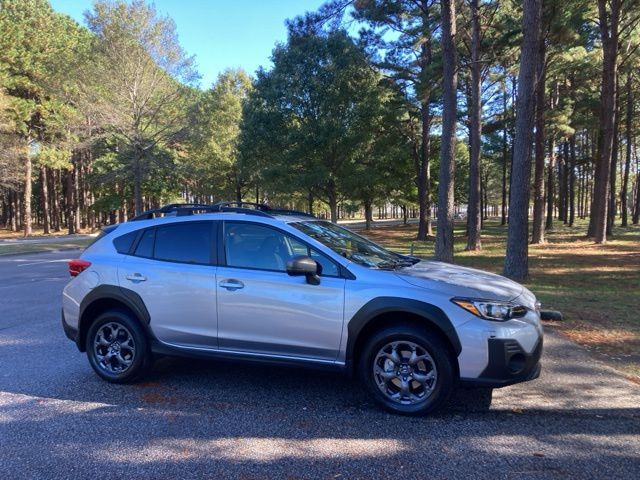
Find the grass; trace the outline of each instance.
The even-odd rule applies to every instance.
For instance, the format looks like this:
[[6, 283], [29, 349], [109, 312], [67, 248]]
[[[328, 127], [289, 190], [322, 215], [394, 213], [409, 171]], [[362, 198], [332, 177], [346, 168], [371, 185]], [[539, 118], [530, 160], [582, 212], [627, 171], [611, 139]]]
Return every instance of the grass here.
[[84, 248], [93, 240], [91, 239], [80, 239], [61, 242], [60, 241], [48, 243], [20, 244], [0, 244], [0, 256], [14, 254], [18, 254], [35, 253]]
[[[73, 249], [82, 248], [86, 247], [92, 240], [91, 238], [75, 238], [72, 236], [68, 236], [63, 232], [51, 235], [45, 235], [42, 228], [34, 228], [32, 234], [25, 239], [21, 231], [12, 231], [5, 229], [0, 229], [0, 256], [4, 255], [34, 253]], [[37, 240], [32, 242], [29, 240]]]
[[[580, 221], [572, 228], [556, 223], [555, 229], [547, 233], [547, 244], [530, 246], [530, 279], [524, 284], [533, 291], [546, 308], [561, 310], [566, 319], [557, 326], [562, 332], [635, 380], [640, 382], [640, 315], [637, 310], [640, 303], [640, 227], [614, 228], [614, 234], [606, 245], [596, 245], [585, 237], [586, 221]], [[466, 241], [463, 222], [455, 226], [455, 263], [497, 273], [502, 272], [506, 242], [506, 228], [495, 221], [487, 221], [482, 232], [482, 250], [478, 252], [465, 252]], [[419, 242], [415, 240], [417, 227], [413, 225], [402, 226], [383, 226], [361, 233], [395, 251], [414, 254], [426, 258], [433, 257], [434, 241]]]

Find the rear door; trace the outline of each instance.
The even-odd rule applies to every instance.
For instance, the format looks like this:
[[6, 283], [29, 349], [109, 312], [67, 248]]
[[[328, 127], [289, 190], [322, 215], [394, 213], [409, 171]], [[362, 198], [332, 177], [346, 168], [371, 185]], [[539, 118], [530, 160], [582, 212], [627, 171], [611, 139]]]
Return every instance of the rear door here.
[[149, 312], [151, 329], [159, 340], [168, 344], [187, 347], [217, 348], [217, 336], [215, 243], [217, 222], [207, 221], [185, 221], [145, 229], [139, 237], [133, 251], [118, 268], [119, 286], [136, 292], [141, 297]]
[[[335, 361], [340, 345], [343, 317], [345, 279], [340, 277], [338, 266], [325, 256], [311, 249], [303, 242], [289, 234], [271, 226], [253, 222], [225, 221], [223, 231], [223, 247], [219, 249], [221, 257], [217, 277], [219, 349], [254, 354], [305, 358], [327, 361]], [[310, 255], [324, 266], [320, 285], [307, 284], [305, 277], [290, 277], [286, 272], [286, 263], [292, 256], [301, 255]]]

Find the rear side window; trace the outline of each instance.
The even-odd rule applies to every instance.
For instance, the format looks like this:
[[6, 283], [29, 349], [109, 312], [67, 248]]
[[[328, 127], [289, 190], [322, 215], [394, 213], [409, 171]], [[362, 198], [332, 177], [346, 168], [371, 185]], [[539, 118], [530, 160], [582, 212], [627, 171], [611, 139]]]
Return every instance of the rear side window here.
[[134, 255], [142, 257], [151, 258], [153, 257], [154, 242], [155, 236], [155, 229], [147, 229], [143, 234], [135, 250]]
[[135, 231], [119, 236], [113, 240], [114, 247], [115, 247], [118, 253], [125, 254], [129, 254], [132, 246], [139, 232], [140, 231]]
[[170, 225], [156, 228], [155, 239], [154, 259], [161, 260], [184, 263], [201, 264], [209, 264], [211, 260], [212, 244], [212, 224], [209, 222], [206, 223], [186, 222], [185, 223]]

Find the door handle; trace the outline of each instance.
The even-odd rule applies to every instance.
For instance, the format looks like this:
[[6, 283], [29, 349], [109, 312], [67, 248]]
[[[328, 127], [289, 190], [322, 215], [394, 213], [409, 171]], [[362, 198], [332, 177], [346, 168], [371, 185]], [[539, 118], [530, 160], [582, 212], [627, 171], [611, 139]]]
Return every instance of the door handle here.
[[244, 288], [244, 284], [241, 281], [233, 279], [229, 279], [227, 280], [222, 280], [219, 284], [220, 287], [226, 289], [230, 291], [233, 291]]
[[147, 277], [139, 273], [132, 273], [134, 274], [129, 274], [125, 276], [126, 279], [133, 282], [137, 283], [138, 282], [142, 282], [147, 280]]

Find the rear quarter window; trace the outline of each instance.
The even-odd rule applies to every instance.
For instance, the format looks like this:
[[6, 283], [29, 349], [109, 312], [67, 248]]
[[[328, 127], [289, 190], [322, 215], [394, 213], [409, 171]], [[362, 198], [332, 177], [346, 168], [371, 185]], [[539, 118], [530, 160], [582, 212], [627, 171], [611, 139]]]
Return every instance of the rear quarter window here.
[[133, 244], [139, 233], [139, 231], [134, 231], [117, 237], [112, 241], [118, 253], [125, 254], [129, 254], [131, 250]]

